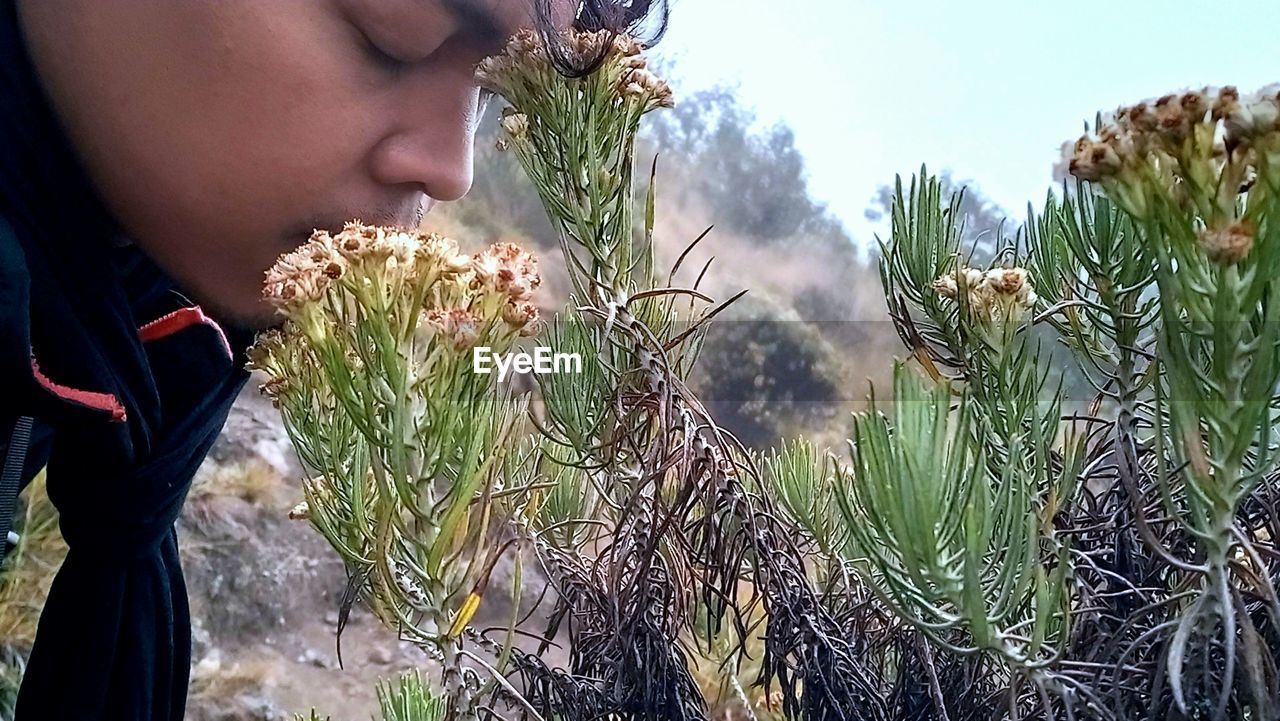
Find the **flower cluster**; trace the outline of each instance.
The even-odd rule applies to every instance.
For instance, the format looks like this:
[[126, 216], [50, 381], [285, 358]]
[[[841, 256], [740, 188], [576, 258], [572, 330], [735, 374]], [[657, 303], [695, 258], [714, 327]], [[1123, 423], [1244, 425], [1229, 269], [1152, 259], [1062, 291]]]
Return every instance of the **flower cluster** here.
[[[519, 99], [544, 93], [549, 79], [557, 74], [553, 54], [560, 56], [571, 65], [584, 66], [596, 58], [602, 58], [600, 69], [591, 75], [605, 79], [616, 99], [636, 99], [644, 110], [672, 106], [674, 101], [670, 86], [647, 69], [647, 60], [642, 56], [644, 46], [632, 36], [604, 31], [563, 31], [558, 38], [558, 48], [550, 49], [538, 33], [526, 29], [517, 33], [508, 43], [502, 53], [486, 58], [477, 66], [475, 77], [478, 84], [505, 97], [519, 108], [523, 105]], [[509, 128], [504, 122], [504, 130], [512, 135], [518, 135], [519, 126]]]
[[1151, 103], [1144, 102], [1117, 110], [1114, 122], [1100, 127], [1096, 138], [1086, 135], [1077, 141], [1069, 171], [1078, 178], [1100, 183], [1130, 215], [1142, 221], [1158, 217], [1169, 223], [1173, 216], [1158, 209], [1168, 208], [1185, 214], [1182, 224], [1200, 235], [1200, 248], [1211, 261], [1227, 265], [1241, 262], [1253, 248], [1253, 223], [1240, 216], [1240, 198], [1259, 179], [1275, 188], [1280, 167], [1280, 93], [1273, 87], [1244, 98], [1234, 86], [1214, 91], [1207, 89], [1163, 96]]
[[367, 225], [355, 220], [346, 224], [336, 236], [324, 230], [316, 230], [309, 240], [299, 248], [281, 256], [266, 274], [262, 297], [286, 317], [294, 318], [307, 306], [321, 300], [332, 286], [354, 269], [364, 277], [393, 275], [399, 280], [409, 281], [419, 278], [451, 277], [466, 273], [470, 268], [471, 258], [459, 252], [455, 242], [438, 234]]
[[328, 313], [321, 301], [333, 289], [339, 298], [367, 303], [371, 286], [384, 289], [383, 311], [405, 298], [422, 297], [426, 321], [449, 336], [458, 349], [474, 343], [478, 321], [465, 306], [478, 300], [501, 301], [494, 312], [516, 330], [528, 335], [536, 326], [537, 308], [527, 301], [542, 282], [535, 257], [510, 243], [498, 243], [486, 250], [470, 256], [460, 253], [456, 242], [441, 235], [366, 225], [352, 220], [336, 236], [318, 229], [302, 247], [281, 256], [267, 272], [262, 296], [286, 318], [297, 321], [315, 312]]
[[[309, 522], [337, 549], [354, 573], [364, 579], [371, 608], [388, 626], [442, 629], [473, 612], [479, 596], [474, 590], [486, 570], [478, 561], [494, 552], [486, 535], [465, 530], [485, 527], [495, 510], [494, 488], [501, 488], [497, 473], [510, 446], [504, 439], [517, 428], [522, 406], [498, 390], [492, 377], [475, 374], [468, 350], [481, 344], [503, 353], [536, 327], [538, 311], [531, 298], [542, 282], [536, 258], [512, 243], [498, 243], [472, 255], [462, 254], [455, 242], [441, 235], [366, 225], [354, 220], [337, 233], [316, 231], [304, 246], [285, 255], [268, 271], [263, 295], [286, 319], [280, 328], [261, 333], [250, 351], [250, 366], [268, 376], [263, 390], [281, 411], [291, 438], [312, 477], [304, 482], [305, 501], [294, 507], [289, 517]], [[423, 548], [423, 556], [401, 554], [409, 547]]]
[[499, 242], [472, 258], [472, 272], [471, 289], [485, 289], [506, 295], [513, 302], [527, 301], [541, 282], [536, 258], [512, 243]]
[[1022, 268], [997, 268], [984, 271], [973, 268], [963, 268], [957, 273], [945, 274], [934, 281], [933, 288], [942, 296], [956, 300], [962, 289], [970, 312], [974, 317], [990, 322], [1007, 319], [1015, 321], [1022, 317], [1023, 312], [1034, 308], [1038, 298], [1030, 282], [1027, 271]]
[[[477, 84], [502, 96], [509, 104], [503, 111], [497, 149], [514, 151], [563, 237], [563, 250], [572, 256], [570, 280], [577, 295], [585, 297], [601, 289], [620, 289], [628, 283], [632, 273], [643, 266], [633, 247], [635, 141], [642, 118], [650, 111], [673, 106], [672, 89], [649, 69], [642, 42], [625, 33], [570, 30], [546, 36], [526, 29], [512, 37], [501, 52], [479, 62], [475, 74]], [[592, 68], [578, 77], [562, 71], [568, 68]]]
[[1244, 259], [1253, 248], [1255, 235], [1252, 224], [1247, 221], [1236, 221], [1217, 228], [1206, 228], [1201, 230], [1198, 237], [1200, 246], [1210, 260], [1223, 264], [1234, 264]]
[[517, 111], [509, 106], [504, 109], [500, 125], [502, 133], [497, 142], [497, 150], [506, 150], [512, 142], [518, 142], [526, 138], [528, 133], [529, 123], [527, 115]]
[[1148, 153], [1161, 152], [1174, 157], [1182, 153], [1187, 139], [1195, 140], [1199, 129], [1200, 141], [1214, 142], [1213, 124], [1227, 115], [1235, 115], [1230, 106], [1238, 101], [1238, 94], [1234, 88], [1227, 87], [1219, 92], [1217, 100], [1211, 102], [1209, 89], [1178, 94], [1168, 94], [1151, 103], [1143, 102], [1116, 110], [1114, 123], [1100, 126], [1097, 139], [1084, 135], [1077, 141], [1069, 167], [1072, 174], [1082, 179], [1095, 182], [1118, 174], [1124, 168], [1144, 161]]
[[461, 254], [455, 242], [440, 235], [375, 227], [351, 222], [337, 235], [318, 230], [304, 246], [283, 256], [267, 273], [264, 295], [287, 321], [279, 328], [260, 333], [249, 351], [249, 367], [266, 376], [259, 389], [277, 408], [303, 416], [332, 413], [341, 396], [351, 402], [355, 394], [388, 399], [399, 377], [411, 384], [441, 382], [470, 367], [465, 354], [478, 344], [503, 350], [538, 330], [538, 308], [529, 299], [542, 282], [535, 257], [510, 243], [499, 243], [473, 255]]
[[1152, 103], [1144, 102], [1117, 110], [1114, 124], [1102, 127], [1096, 140], [1086, 136], [1077, 141], [1070, 172], [1086, 180], [1096, 180], [1118, 173], [1122, 167], [1149, 152], [1160, 151], [1174, 157], [1182, 153], [1184, 143], [1202, 128], [1205, 140], [1213, 141], [1217, 122], [1223, 124], [1222, 145], [1213, 149], [1219, 152], [1248, 147], [1280, 130], [1280, 94], [1271, 90], [1261, 91], [1250, 98], [1242, 98], [1235, 87], [1228, 86], [1219, 90], [1213, 99], [1210, 89], [1165, 95]]
[[448, 341], [448, 345], [455, 350], [460, 352], [474, 346], [480, 335], [479, 319], [470, 311], [460, 308], [454, 308], [446, 310], [435, 308], [428, 310], [424, 317], [425, 323]]
[[632, 47], [624, 57], [622, 63], [623, 70], [617, 82], [616, 87], [621, 95], [639, 99], [648, 105], [667, 108], [674, 107], [674, 96], [668, 84], [647, 68], [647, 59], [641, 55], [639, 46], [633, 42]]
[[[1125, 168], [1143, 164], [1152, 154], [1180, 161], [1189, 151], [1198, 150], [1222, 160], [1237, 149], [1249, 149], [1261, 141], [1272, 138], [1280, 128], [1280, 94], [1270, 90], [1261, 91], [1250, 98], [1242, 98], [1236, 88], [1228, 86], [1214, 93], [1209, 89], [1166, 95], [1150, 103], [1142, 102], [1116, 110], [1114, 123], [1099, 126], [1097, 139], [1085, 135], [1077, 141], [1070, 164], [1070, 173], [1084, 180], [1097, 181], [1120, 174]], [[1220, 123], [1223, 131], [1220, 136], [1216, 131]]]
[[260, 392], [277, 405], [283, 395], [287, 394], [290, 365], [285, 355], [287, 349], [283, 332], [274, 328], [259, 333], [247, 353], [249, 368], [264, 372], [268, 379], [259, 388]]
[[319, 301], [333, 281], [341, 277], [346, 268], [346, 261], [333, 245], [333, 241], [326, 232], [321, 238], [318, 233], [307, 243], [295, 250], [281, 256], [267, 272], [262, 297], [286, 316], [293, 314], [307, 304]]

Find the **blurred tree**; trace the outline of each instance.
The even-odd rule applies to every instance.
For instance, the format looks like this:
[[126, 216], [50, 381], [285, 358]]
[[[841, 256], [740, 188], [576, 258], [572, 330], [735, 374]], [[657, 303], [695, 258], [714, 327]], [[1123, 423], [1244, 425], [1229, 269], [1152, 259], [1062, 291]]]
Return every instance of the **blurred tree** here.
[[[985, 265], [993, 258], [1000, 245], [1001, 238], [1008, 238], [1017, 234], [1020, 224], [1009, 218], [1007, 212], [984, 194], [972, 180], [957, 180], [950, 170], [944, 170], [939, 177], [943, 198], [963, 190], [960, 212], [964, 228], [960, 240], [962, 249], [972, 247], [974, 264]], [[880, 186], [863, 216], [874, 222], [887, 222], [891, 215], [895, 188], [890, 183]]]
[[851, 246], [851, 240], [839, 221], [824, 204], [813, 200], [809, 191], [804, 157], [795, 145], [794, 131], [783, 123], [761, 128], [755, 114], [740, 104], [732, 88], [718, 87], [680, 98], [675, 108], [650, 124], [646, 135], [652, 150], [680, 158], [681, 173], [717, 213], [726, 228], [764, 245], [783, 241], [801, 241], [828, 247]]
[[474, 176], [472, 187], [467, 196], [457, 204], [459, 219], [469, 227], [489, 236], [481, 239], [487, 242], [495, 240], [509, 228], [519, 228], [522, 234], [545, 249], [556, 249], [556, 234], [534, 189], [527, 181], [514, 153], [498, 151], [496, 145], [499, 135], [499, 122], [501, 118], [496, 101], [482, 117], [475, 136], [475, 166], [479, 169]]
[[713, 324], [690, 382], [723, 427], [749, 446], [764, 448], [805, 429], [824, 423], [842, 400], [840, 391], [845, 388], [845, 367], [840, 355], [826, 338], [821, 324], [804, 321], [782, 301], [754, 291], [736, 302]]

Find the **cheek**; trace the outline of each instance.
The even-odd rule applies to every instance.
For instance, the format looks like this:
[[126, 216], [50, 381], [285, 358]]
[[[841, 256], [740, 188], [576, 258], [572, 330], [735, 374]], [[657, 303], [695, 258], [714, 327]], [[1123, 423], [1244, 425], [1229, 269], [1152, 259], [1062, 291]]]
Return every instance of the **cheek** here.
[[191, 4], [217, 7], [212, 25], [219, 31], [200, 40], [180, 66], [140, 88], [139, 93], [153, 97], [151, 132], [133, 135], [135, 157], [144, 159], [141, 171], [155, 177], [171, 176], [169, 215], [175, 210], [205, 222], [217, 222], [222, 215], [248, 215], [263, 223], [296, 221], [296, 215], [328, 200], [358, 174], [364, 155], [378, 137], [377, 119], [361, 85], [351, 77], [350, 62], [328, 26], [332, 19], [288, 6], [315, 3], [301, 0], [252, 1]]
[[130, 234], [155, 260], [202, 301], [242, 316], [256, 300], [263, 272], [277, 256], [306, 238], [284, 238], [284, 231], [362, 190], [365, 157], [383, 130], [371, 86], [353, 74], [353, 62], [333, 20], [317, 9], [314, 0], [224, 0], [209, 2], [182, 1], [165, 10], [168, 32], [157, 32], [153, 25], [137, 45], [123, 42], [116, 47], [141, 48], [136, 60], [112, 56], [114, 76], [99, 84], [106, 89], [93, 105], [116, 109], [89, 119], [90, 156], [96, 156], [99, 186]]

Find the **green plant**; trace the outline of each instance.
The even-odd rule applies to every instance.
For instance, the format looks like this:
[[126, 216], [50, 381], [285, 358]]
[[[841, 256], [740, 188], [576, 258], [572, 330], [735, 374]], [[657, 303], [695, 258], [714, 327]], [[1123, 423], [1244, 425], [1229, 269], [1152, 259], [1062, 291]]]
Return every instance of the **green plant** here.
[[[447, 713], [447, 704], [445, 700], [431, 691], [419, 672], [413, 671], [401, 675], [396, 681], [380, 681], [376, 688], [379, 717], [374, 721], [443, 721]], [[314, 708], [306, 718], [300, 714], [294, 714], [294, 721], [331, 721], [330, 717], [321, 717]]]
[[[705, 719], [709, 700], [729, 692], [752, 715], [748, 684], [793, 719], [1185, 718], [1272, 718], [1277, 707], [1278, 628], [1274, 411], [1280, 369], [1277, 206], [1280, 98], [1191, 93], [1129, 108], [1078, 146], [1073, 170], [1081, 179], [1014, 235], [990, 238], [980, 262], [963, 240], [962, 200], [927, 175], [896, 191], [879, 267], [889, 312], [910, 356], [895, 367], [892, 394], [854, 416], [847, 461], [800, 440], [760, 458], [722, 429], [688, 383], [713, 319], [725, 308], [697, 287], [671, 286], [686, 251], [663, 278], [654, 262], [655, 168], [643, 197], [634, 197], [635, 136], [644, 115], [672, 103], [669, 89], [647, 69], [640, 44], [624, 34], [570, 31], [551, 39], [523, 32], [477, 69], [477, 81], [506, 99], [500, 145], [516, 154], [555, 227], [574, 293], [543, 339], [582, 358], [582, 373], [540, 375], [534, 412], [466, 364], [467, 350], [481, 344], [505, 351], [534, 326], [528, 295], [539, 283], [532, 258], [505, 244], [468, 258], [442, 237], [352, 225], [282, 258], [268, 278], [267, 293], [288, 322], [260, 339], [253, 356], [309, 470], [305, 514], [349, 564], [353, 584], [383, 621], [445, 660], [441, 711], [449, 718], [478, 717], [487, 693], [527, 719]], [[511, 547], [532, 549], [556, 594], [538, 652], [514, 648], [515, 617], [502, 644], [470, 625], [496, 560]], [[1070, 398], [1041, 341], [1051, 333], [1072, 353], [1092, 397]], [[568, 669], [551, 668], [541, 654], [562, 629], [568, 644]], [[556, 72], [565, 57], [596, 69], [578, 78]], [[755, 684], [740, 683], [741, 661], [755, 648]], [[427, 698], [420, 685], [393, 698]]]
[[446, 708], [444, 701], [432, 694], [419, 673], [411, 672], [401, 676], [397, 685], [387, 682], [378, 686], [377, 693], [382, 721], [440, 721], [445, 718]]
[[[921, 373], [899, 367], [891, 412], [855, 417], [851, 468], [837, 489], [852, 541], [849, 560], [890, 610], [948, 654], [996, 659], [990, 680], [1011, 717], [1023, 711], [1100, 717], [1271, 718], [1277, 708], [1274, 513], [1276, 383], [1280, 378], [1276, 284], [1280, 96], [1263, 95], [1245, 101], [1231, 88], [1173, 95], [1119, 110], [1114, 121], [1078, 142], [1071, 170], [1083, 181], [1032, 218], [1018, 238], [1002, 241], [990, 268], [967, 268], [955, 198], [945, 201], [934, 178], [897, 191], [891, 240], [884, 245], [881, 266], [890, 312]], [[1097, 395], [1070, 401], [1076, 410], [1060, 420], [1063, 387], [1046, 384], [1049, 365], [1029, 329], [1034, 322], [1050, 324]], [[934, 711], [954, 711], [938, 674], [930, 672]]]
[[527, 493], [504, 476], [521, 405], [497, 390], [492, 377], [473, 373], [470, 350], [482, 346], [506, 352], [537, 316], [527, 297], [540, 282], [534, 259], [514, 246], [503, 243], [470, 257], [459, 254], [453, 242], [434, 235], [388, 231], [351, 222], [340, 234], [317, 233], [307, 245], [281, 258], [269, 274], [265, 293], [287, 319], [282, 329], [260, 336], [251, 352], [254, 366], [270, 375], [264, 389], [281, 409], [288, 432], [306, 467], [317, 474], [304, 483], [307, 517], [346, 561], [354, 583], [383, 622], [445, 656], [447, 692], [461, 708], [468, 708], [471, 692], [458, 665], [458, 637], [480, 602], [491, 569], [504, 549], [490, 534], [490, 526], [513, 514], [514, 498]]
[[1280, 371], [1280, 291], [1274, 271], [1280, 259], [1280, 128], [1276, 127], [1280, 96], [1264, 94], [1243, 100], [1233, 87], [1217, 92], [1189, 92], [1122, 109], [1112, 124], [1099, 126], [1097, 138], [1082, 137], [1071, 165], [1076, 175], [1100, 184], [1122, 209], [1151, 264], [1158, 310], [1158, 348], [1151, 410], [1155, 468], [1152, 475], [1167, 512], [1188, 536], [1192, 553], [1166, 548], [1155, 538], [1154, 550], [1193, 580], [1176, 604], [1177, 614], [1167, 622], [1173, 631], [1164, 655], [1170, 690], [1178, 711], [1220, 717], [1249, 708], [1261, 717], [1274, 712], [1276, 680], [1273, 661], [1265, 659], [1259, 620], [1269, 627], [1280, 620], [1280, 602], [1245, 510], [1259, 488], [1277, 470], [1273, 408]]

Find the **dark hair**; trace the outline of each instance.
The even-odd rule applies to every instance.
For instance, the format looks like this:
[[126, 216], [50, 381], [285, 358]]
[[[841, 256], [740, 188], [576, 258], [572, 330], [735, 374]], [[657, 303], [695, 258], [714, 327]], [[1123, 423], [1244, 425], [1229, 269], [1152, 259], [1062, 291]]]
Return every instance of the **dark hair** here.
[[594, 71], [604, 59], [614, 36], [625, 33], [634, 35], [647, 46], [655, 44], [665, 33], [669, 20], [669, 6], [667, 0], [575, 0], [577, 9], [572, 25], [575, 30], [592, 32], [607, 31], [610, 42], [601, 44], [600, 49], [593, 57], [583, 57], [567, 51], [561, 43], [553, 6], [554, 0], [536, 0], [538, 30], [546, 43], [555, 66], [563, 74], [570, 77], [580, 77]]

